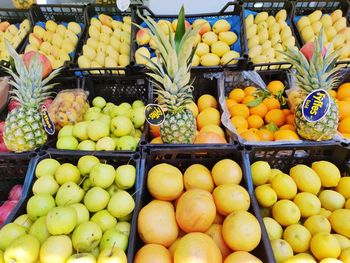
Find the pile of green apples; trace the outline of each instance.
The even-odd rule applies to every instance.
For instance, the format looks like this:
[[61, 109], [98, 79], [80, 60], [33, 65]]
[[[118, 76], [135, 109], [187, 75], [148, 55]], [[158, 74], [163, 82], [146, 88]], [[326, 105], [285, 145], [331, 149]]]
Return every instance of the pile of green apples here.
[[41, 160], [36, 167], [35, 174], [36, 178], [32, 188], [33, 195], [29, 199], [26, 205], [26, 214], [21, 215], [11, 223], [4, 226], [0, 231], [0, 262], [33, 263], [39, 262], [44, 263], [101, 263], [114, 262], [127, 263], [127, 258], [125, 254], [128, 244], [130, 229], [130, 223], [135, 204], [133, 197], [127, 190], [133, 188], [136, 180], [136, 168], [130, 164], [121, 165], [116, 168], [92, 155], [87, 155], [79, 158], [76, 166], [70, 163], [61, 163], [51, 158]]
[[140, 100], [136, 100], [131, 104], [126, 102], [116, 105], [110, 102], [107, 103], [105, 99], [101, 97], [95, 97], [92, 102], [93, 107], [90, 107], [84, 115], [83, 121], [72, 125], [66, 125], [58, 132], [58, 139], [56, 143], [56, 148], [64, 150], [101, 151], [127, 150], [131, 151], [135, 151], [142, 135], [142, 131], [144, 127], [145, 119], [145, 104]]

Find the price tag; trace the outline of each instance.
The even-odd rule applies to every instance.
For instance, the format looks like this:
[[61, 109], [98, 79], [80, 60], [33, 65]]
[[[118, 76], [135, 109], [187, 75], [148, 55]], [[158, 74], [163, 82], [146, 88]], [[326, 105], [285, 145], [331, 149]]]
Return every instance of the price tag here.
[[45, 130], [49, 135], [53, 135], [55, 132], [55, 127], [50, 117], [47, 109], [45, 105], [42, 105], [41, 108], [42, 123]]
[[323, 90], [319, 89], [321, 90], [316, 90], [309, 94], [304, 101], [302, 105], [302, 113], [305, 119], [309, 122], [315, 122], [321, 120], [327, 113], [329, 109], [330, 105], [330, 97], [327, 91]]
[[145, 111], [146, 121], [152, 125], [158, 126], [162, 124], [163, 123], [165, 119], [165, 115], [163, 109], [157, 104], [149, 104], [145, 107]]
[[122, 11], [126, 11], [129, 8], [130, 4], [130, 0], [117, 0], [117, 5], [118, 9]]

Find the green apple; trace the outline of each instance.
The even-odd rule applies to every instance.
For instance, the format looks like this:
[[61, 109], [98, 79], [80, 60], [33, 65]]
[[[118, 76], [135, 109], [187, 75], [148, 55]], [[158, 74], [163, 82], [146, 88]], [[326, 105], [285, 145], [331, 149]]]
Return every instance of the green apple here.
[[100, 112], [92, 111], [88, 111], [90, 112], [86, 112], [84, 115], [84, 121], [92, 121], [96, 120], [100, 117], [101, 113]]
[[131, 104], [127, 103], [128, 102], [124, 102], [122, 103], [118, 106], [123, 107], [124, 107], [128, 109], [131, 109], [132, 108]]
[[88, 210], [84, 205], [80, 203], [76, 203], [76, 204], [69, 205], [72, 207], [76, 210], [77, 218], [77, 225], [82, 224], [80, 223], [88, 222], [90, 218], [90, 214]]
[[117, 150], [123, 150], [136, 151], [138, 143], [138, 142], [135, 137], [129, 136], [124, 136], [118, 139], [116, 147], [117, 145]]
[[90, 178], [86, 178], [83, 183], [83, 189], [85, 192], [89, 190], [92, 186], [92, 184]]
[[135, 206], [135, 202], [133, 198], [127, 191], [121, 190], [117, 192], [111, 197], [107, 207], [107, 209], [111, 214], [117, 218], [123, 217], [127, 215], [132, 212]]
[[85, 195], [84, 199], [84, 203], [87, 208], [90, 212], [95, 212], [105, 209], [108, 204], [110, 197], [107, 191], [100, 187], [92, 187], [94, 188], [89, 189]]
[[100, 253], [99, 248], [100, 247], [97, 247], [93, 249], [90, 253], [97, 259]]
[[113, 118], [119, 116], [129, 117], [130, 115], [130, 109], [125, 107], [115, 106], [114, 108], [113, 106], [109, 113], [110, 117]]
[[105, 137], [109, 135], [109, 126], [103, 122], [99, 120], [94, 120], [89, 123], [88, 130], [88, 135], [90, 139], [94, 141], [98, 141], [101, 138]]
[[115, 106], [115, 104], [111, 102], [107, 102], [106, 106], [104, 107], [108, 107]]
[[9, 247], [6, 250], [4, 254], [4, 258], [5, 262], [12, 263], [30, 263], [34, 262], [38, 259], [40, 247], [40, 242], [34, 237], [30, 235], [24, 235], [13, 241]]
[[47, 194], [54, 195], [57, 191], [59, 187], [59, 185], [56, 181], [52, 175], [44, 175], [40, 177], [34, 182], [32, 189], [32, 191], [34, 195], [39, 194]]
[[65, 234], [67, 235], [71, 233], [76, 226], [77, 222], [77, 217], [76, 210], [73, 208], [69, 206], [64, 206], [62, 207], [57, 207], [50, 210], [50, 211], [47, 215], [46, 222], [47, 228], [50, 234], [53, 235], [60, 235]]
[[66, 150], [76, 150], [78, 145], [79, 144], [77, 139], [75, 137], [71, 136], [63, 136], [57, 140], [56, 147], [57, 149]]
[[94, 166], [100, 163], [100, 161], [97, 157], [90, 155], [86, 155], [79, 158], [77, 166], [79, 170], [81, 175], [86, 176], [88, 176]]
[[93, 222], [86, 222], [77, 226], [74, 231], [72, 235], [72, 240], [73, 246], [76, 251], [83, 252], [89, 252], [93, 249], [98, 246], [101, 240], [102, 236], [102, 231], [100, 227], [97, 223]]
[[140, 100], [136, 100], [132, 103], [132, 107], [133, 109], [140, 108], [144, 108], [145, 107], [144, 103]]
[[116, 145], [114, 141], [111, 137], [104, 137], [100, 139], [99, 139], [96, 144], [96, 150], [99, 151], [114, 151], [116, 147]]
[[46, 159], [44, 159], [39, 162], [35, 170], [35, 174], [38, 178], [44, 175], [49, 175], [54, 176], [55, 173], [60, 164], [57, 160], [48, 158]]
[[60, 138], [64, 136], [73, 136], [73, 125], [64, 125], [66, 126], [62, 127], [58, 133], [57, 138]]
[[87, 130], [89, 122], [90, 121], [82, 121], [84, 122], [79, 122], [74, 125], [73, 129], [73, 133], [72, 135], [77, 138], [81, 141], [89, 139]]
[[95, 258], [92, 254], [88, 253], [77, 253], [79, 254], [74, 254], [68, 258], [68, 260], [64, 263], [96, 263], [96, 259]]
[[20, 216], [15, 219], [14, 222], [16, 224], [22, 226], [28, 231], [31, 226], [33, 223], [33, 221], [29, 218], [28, 214], [24, 214]]
[[131, 212], [131, 213], [123, 217], [118, 218], [119, 222], [130, 222], [132, 218], [133, 214], [133, 212]]
[[122, 233], [127, 236], [131, 235], [130, 234], [130, 232], [131, 226], [129, 222], [118, 222], [115, 228], [118, 231]]
[[72, 204], [78, 203], [83, 199], [85, 192], [82, 188], [75, 183], [73, 182], [67, 182], [60, 187], [57, 192], [55, 199], [57, 206], [71, 205]]
[[110, 110], [114, 107], [112, 106], [107, 106], [107, 105], [103, 108], [102, 113], [108, 115], [109, 115]]
[[14, 223], [10, 223], [5, 225], [0, 229], [0, 249], [4, 251], [4, 249], [5, 251], [8, 247], [13, 241], [26, 234], [26, 228], [22, 226], [18, 225]]
[[101, 112], [101, 108], [99, 107], [90, 107], [87, 112], [96, 112], [100, 113]]
[[116, 246], [118, 247], [124, 251], [126, 251], [128, 244], [128, 236], [125, 235], [113, 228], [112, 229], [108, 229], [103, 235], [102, 240], [101, 238], [100, 249], [101, 251], [106, 248], [113, 248], [111, 247]]
[[133, 109], [131, 112], [130, 118], [135, 128], [139, 128], [143, 126], [145, 122], [146, 119], [145, 116], [144, 108], [135, 108], [137, 109]]
[[119, 139], [118, 137], [117, 137], [112, 133], [110, 136], [113, 140], [115, 144], [116, 146]]
[[112, 131], [114, 135], [118, 137], [125, 136], [129, 134], [130, 134], [133, 129], [133, 124], [130, 119], [124, 116], [116, 116], [118, 117], [114, 117], [111, 122], [111, 133]]
[[97, 107], [101, 109], [106, 106], [106, 102], [107, 103], [105, 99], [103, 97], [97, 96], [99, 97], [95, 97], [92, 102], [92, 105], [95, 107]]
[[136, 169], [133, 165], [127, 164], [128, 165], [123, 165], [119, 166], [116, 170], [115, 182], [118, 188], [125, 190], [128, 189], [132, 188], [134, 186], [136, 178]]
[[56, 206], [54, 198], [49, 194], [38, 194], [31, 197], [30, 198], [27, 203], [26, 208], [27, 213], [30, 219], [34, 221], [35, 220], [40, 217], [47, 215], [47, 214], [50, 210]]
[[68, 163], [64, 163], [56, 170], [55, 177], [57, 183], [61, 185], [68, 182], [72, 182], [79, 183], [81, 179], [79, 170], [75, 165]]
[[65, 263], [68, 258], [72, 255], [73, 251], [71, 239], [68, 236], [64, 235], [58, 235], [56, 236], [50, 236], [44, 243], [41, 247], [40, 252], [40, 263]]
[[115, 170], [113, 166], [108, 164], [107, 164], [100, 163], [95, 165], [92, 169], [90, 173], [90, 177], [89, 177], [91, 181], [93, 186], [97, 186], [102, 188], [105, 189], [112, 185], [115, 179]]
[[139, 138], [143, 137], [142, 136], [142, 131], [139, 129], [135, 129], [135, 132], [134, 137]]
[[86, 151], [95, 151], [96, 149], [96, 143], [94, 141], [90, 140], [85, 140], [81, 142], [80, 142], [77, 148], [77, 150]]
[[29, 234], [35, 237], [39, 240], [40, 244], [43, 244], [47, 239], [50, 235], [46, 226], [46, 216], [45, 216], [38, 218], [32, 225], [29, 230], [28, 234]]
[[110, 116], [105, 114], [101, 114], [99, 118], [97, 119], [103, 122], [107, 125], [110, 126], [111, 120]]
[[117, 224], [117, 219], [110, 214], [107, 210], [102, 210], [97, 212], [91, 217], [90, 221], [97, 223], [100, 227], [103, 233], [104, 232], [107, 230], [107, 229], [115, 227]]
[[122, 263], [127, 263], [127, 258], [125, 252], [121, 249], [115, 246], [113, 247], [108, 247], [101, 251], [97, 259], [97, 263], [117, 263], [115, 262]]
[[116, 184], [112, 184], [111, 186], [107, 188], [107, 190], [110, 195], [111, 196], [119, 190], [119, 189]]

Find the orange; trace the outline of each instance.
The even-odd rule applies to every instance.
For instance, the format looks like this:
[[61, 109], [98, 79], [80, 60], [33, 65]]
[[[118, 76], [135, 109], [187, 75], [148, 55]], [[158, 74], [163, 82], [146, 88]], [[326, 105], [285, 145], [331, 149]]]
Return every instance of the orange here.
[[240, 136], [246, 140], [249, 141], [257, 142], [261, 140], [260, 139], [259, 136], [255, 133], [251, 131], [246, 131], [241, 133], [240, 132]]
[[245, 118], [247, 118], [249, 115], [249, 109], [246, 105], [242, 104], [238, 104], [236, 105], [231, 108], [230, 109], [231, 116], [241, 116]]
[[256, 128], [251, 128], [247, 131], [250, 131], [256, 134], [258, 133], [258, 129]]
[[256, 106], [250, 108], [250, 114], [253, 115], [257, 115], [263, 118], [266, 114], [268, 110], [268, 107], [263, 103], [261, 103]]
[[196, 137], [194, 144], [216, 144], [227, 143], [226, 139], [216, 133], [212, 132], [202, 131], [203, 132], [199, 132], [199, 133]]
[[224, 138], [225, 138], [225, 133], [221, 127], [217, 125], [213, 124], [207, 124], [209, 125], [205, 125], [200, 131], [201, 132], [213, 132]]
[[341, 121], [340, 122], [338, 126], [338, 130], [342, 133], [350, 133], [350, 117], [346, 117], [348, 118], [345, 118]]
[[248, 252], [242, 251], [236, 251], [231, 254], [225, 259], [224, 263], [263, 263], [262, 261], [253, 255]]
[[154, 125], [150, 125], [150, 134], [152, 138], [155, 138], [160, 136], [160, 125], [156, 126]]
[[192, 101], [186, 105], [186, 108], [192, 111], [193, 114], [195, 118], [198, 116], [199, 111], [197, 106], [195, 102], [193, 101]]
[[249, 129], [250, 128], [259, 128], [263, 126], [264, 124], [264, 120], [258, 115], [250, 115], [247, 119]]
[[240, 134], [244, 132], [248, 131], [248, 128], [237, 128], [237, 133]]
[[172, 256], [168, 249], [161, 245], [155, 244], [147, 244], [140, 248], [140, 249], [135, 256], [134, 261], [134, 263], [172, 263]]
[[230, 159], [225, 159], [218, 161], [213, 167], [211, 171], [214, 182], [216, 186], [217, 186], [228, 183], [233, 183], [238, 184], [241, 182], [242, 178], [242, 170], [240, 166], [234, 161]]
[[245, 96], [245, 94], [243, 90], [239, 88], [235, 88], [237, 89], [233, 89], [229, 94], [229, 98], [234, 100], [239, 103], [242, 102]]
[[245, 97], [241, 103], [244, 104], [246, 104], [250, 102], [255, 100], [256, 98], [256, 97], [252, 95], [249, 95]]
[[162, 245], [168, 247], [177, 239], [179, 230], [176, 221], [174, 207], [171, 202], [157, 200], [153, 200], [142, 208], [139, 213], [137, 225], [140, 236], [144, 243], [148, 244], [150, 243]]
[[282, 110], [278, 109], [272, 109], [265, 115], [265, 119], [266, 123], [270, 123], [272, 122], [279, 127], [285, 124], [286, 120], [286, 119], [285, 115], [284, 115]]
[[210, 236], [216, 244], [220, 250], [223, 257], [224, 260], [232, 251], [226, 244], [223, 238], [222, 233], [222, 225], [220, 224], [212, 224], [211, 227], [204, 233]]
[[274, 137], [273, 132], [272, 132], [267, 129], [260, 129], [257, 133], [257, 134], [261, 141], [273, 141], [274, 139]]
[[346, 97], [346, 98], [341, 101], [350, 101], [350, 97]]
[[284, 89], [284, 85], [281, 81], [275, 80], [276, 81], [272, 81], [267, 85], [267, 89], [274, 95], [277, 95], [282, 93]]
[[175, 241], [168, 249], [171, 254], [171, 256], [173, 256], [175, 252], [176, 248], [178, 244], [181, 239], [180, 234], [179, 236]]
[[163, 142], [161, 138], [162, 137], [155, 137], [157, 138], [153, 138], [150, 142], [150, 144], [163, 144]]
[[237, 102], [235, 100], [231, 99], [227, 99], [226, 101], [226, 105], [228, 109], [229, 109], [233, 106], [237, 104]]
[[287, 116], [292, 113], [291, 110], [287, 109], [282, 109], [283, 113]]
[[294, 125], [295, 123], [295, 116], [293, 113], [286, 116], [286, 123], [289, 124]]
[[339, 100], [344, 100], [346, 98], [350, 97], [350, 83], [345, 83], [341, 85], [338, 89], [336, 98]]
[[206, 125], [211, 124], [220, 125], [221, 121], [220, 120], [220, 113], [217, 109], [210, 107], [208, 108], [206, 108], [202, 111], [201, 111], [197, 117], [197, 126], [199, 130], [205, 126]]
[[342, 133], [342, 136], [346, 139], [350, 139], [350, 133]]
[[274, 137], [276, 141], [281, 140], [299, 140], [299, 138], [296, 132], [289, 130], [279, 130], [274, 133]]
[[245, 96], [254, 95], [255, 91], [256, 93], [256, 88], [252, 86], [249, 86], [245, 88], [244, 89]]
[[216, 216], [216, 208], [213, 197], [210, 192], [200, 189], [193, 189], [188, 190], [182, 194], [178, 201], [175, 214], [176, 216], [176, 220], [180, 228], [187, 233], [192, 232], [203, 232], [207, 231], [212, 224]]
[[338, 103], [339, 115], [339, 119], [340, 121], [345, 118], [350, 117], [350, 102], [348, 101], [341, 101]]
[[244, 117], [240, 116], [235, 116], [230, 119], [232, 124], [236, 129], [241, 128], [249, 129], [248, 128], [248, 122]]
[[268, 110], [276, 109], [280, 109], [280, 102], [275, 98], [271, 97], [269, 98], [265, 98], [263, 101], [263, 103], [267, 106]]
[[328, 90], [328, 93], [331, 97], [336, 98], [337, 92], [334, 90]]
[[280, 130], [287, 130], [296, 131], [295, 126], [291, 124], [286, 124], [282, 126], [281, 125]]
[[201, 96], [200, 96], [197, 102], [199, 112], [203, 111], [205, 109], [210, 107], [215, 108], [217, 108], [218, 105], [217, 101], [215, 97], [209, 94], [205, 94]]
[[209, 169], [203, 165], [199, 164], [193, 164], [186, 169], [184, 173], [184, 181], [185, 189], [187, 190], [192, 188], [196, 188], [205, 190], [211, 193], [214, 189], [214, 183]]

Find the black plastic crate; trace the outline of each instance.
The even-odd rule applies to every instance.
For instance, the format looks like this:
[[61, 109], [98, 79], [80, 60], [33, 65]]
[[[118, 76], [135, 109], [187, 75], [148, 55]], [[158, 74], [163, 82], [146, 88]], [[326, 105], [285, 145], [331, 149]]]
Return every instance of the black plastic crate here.
[[[323, 14], [329, 14], [338, 9], [342, 10], [344, 18], [349, 18], [350, 15], [349, 10], [350, 5], [348, 1], [344, 0], [329, 1], [323, 0], [318, 1], [308, 0], [296, 0], [294, 3], [295, 7], [294, 8], [292, 20], [295, 33], [299, 42], [301, 46], [305, 44], [301, 37], [301, 35], [296, 25], [297, 23], [296, 19], [300, 16], [305, 16], [310, 14], [316, 10], [321, 10]], [[350, 66], [350, 59], [345, 60], [337, 62], [337, 66], [349, 68]], [[347, 19], [347, 25], [349, 28], [350, 24], [349, 19]]]
[[[192, 164], [201, 164], [205, 166], [210, 170], [217, 161], [228, 158], [234, 160], [241, 166], [243, 174], [243, 178], [240, 185], [247, 189], [248, 185], [251, 184], [249, 177], [246, 176], [246, 172], [244, 166], [243, 156], [242, 152], [232, 147], [223, 147], [219, 148], [215, 147], [202, 148], [190, 147], [180, 149], [153, 149], [144, 151], [142, 161], [144, 164], [144, 168], [142, 176], [142, 191], [141, 202], [135, 211], [136, 217], [143, 206], [149, 203], [153, 199], [147, 188], [147, 175], [149, 170], [154, 166], [161, 163], [167, 163], [175, 166], [183, 172]], [[260, 214], [257, 202], [254, 196], [250, 194], [251, 202], [249, 212], [255, 215], [262, 229], [262, 235], [261, 240], [257, 248], [252, 251], [252, 254], [259, 258], [264, 262], [275, 262], [269, 240], [263, 224], [262, 218]], [[134, 230], [133, 248], [134, 250], [131, 259], [133, 259], [137, 252], [144, 244], [139, 235], [137, 230], [137, 226], [135, 226]]]
[[[222, 71], [226, 68], [232, 69], [234, 70], [239, 69], [246, 68], [247, 60], [242, 26], [241, 22], [243, 18], [242, 13], [242, 9], [241, 5], [235, 2], [228, 2], [219, 12], [215, 13], [193, 14], [185, 14], [185, 18], [188, 22], [192, 23], [194, 20], [202, 18], [207, 20], [212, 25], [219, 19], [229, 19], [231, 23], [231, 31], [235, 32], [238, 38], [233, 48], [231, 45], [231, 50], [235, 50], [241, 54], [241, 57], [236, 60], [238, 60], [237, 64], [232, 65], [218, 66], [201, 66], [192, 67], [191, 71], [208, 72], [213, 72]], [[141, 26], [145, 25], [142, 19], [139, 17], [137, 12], [144, 16], [149, 16], [156, 21], [162, 19], [172, 21], [178, 17], [177, 15], [156, 14], [146, 6], [139, 6], [134, 11], [134, 21]], [[134, 40], [132, 49], [133, 51], [132, 58], [134, 63], [136, 63], [134, 57], [135, 53], [139, 46], [137, 44]], [[140, 70], [148, 71], [144, 65], [136, 64], [134, 66]], [[134, 32], [133, 39], [136, 40], [136, 34], [138, 30], [137, 28]], [[144, 46], [150, 49], [148, 45]]]
[[[40, 161], [44, 159], [51, 158], [55, 159], [61, 163], [71, 163], [76, 165], [80, 157], [88, 155], [84, 153], [58, 153], [49, 151], [47, 152], [43, 151], [38, 154], [38, 156], [33, 160], [30, 173], [28, 173], [26, 180], [26, 184], [25, 195], [19, 203], [17, 208], [12, 217], [12, 220], [8, 222], [8, 223], [14, 220], [21, 215], [26, 213], [26, 206], [29, 199], [33, 196], [32, 187], [36, 179], [35, 172], [36, 167]], [[128, 191], [132, 194], [135, 201], [135, 207], [132, 218], [131, 223], [131, 230], [137, 223], [137, 214], [135, 211], [137, 204], [140, 203], [141, 193], [140, 188], [141, 164], [141, 156], [139, 153], [133, 154], [124, 154], [119, 153], [115, 154], [91, 154], [98, 158], [102, 161], [112, 165], [116, 168], [117, 166], [126, 164], [130, 164], [135, 166], [136, 170], [136, 179], [135, 186]], [[133, 241], [131, 233], [130, 234], [128, 246], [126, 253], [129, 259], [129, 255], [133, 250]]]
[[[248, 47], [248, 41], [246, 33], [246, 29], [245, 18], [250, 14], [256, 14], [260, 12], [268, 12], [269, 15], [275, 15], [279, 10], [285, 9], [287, 13], [287, 17], [286, 22], [290, 28], [292, 32], [292, 34], [295, 38], [296, 45], [299, 49], [298, 41], [297, 37], [295, 33], [292, 25], [293, 3], [287, 0], [277, 0], [279, 1], [267, 0], [258, 1], [250, 0], [242, 0], [243, 12], [242, 18], [243, 16], [242, 28], [244, 36], [244, 44], [246, 48], [247, 55], [249, 50]], [[248, 59], [248, 68], [253, 70], [265, 70], [288, 69], [293, 67], [290, 63], [281, 61], [265, 63], [254, 64], [249, 57]]]
[[[194, 80], [193, 87], [194, 85], [193, 94], [193, 99], [196, 104], [200, 96], [205, 94], [209, 94], [215, 97], [218, 103], [218, 109], [221, 115], [223, 110], [219, 102], [219, 84], [218, 86], [219, 79], [218, 79], [221, 73], [214, 74], [208, 73], [197, 72], [190, 75]], [[165, 149], [171, 147], [177, 148], [178, 147], [199, 147], [197, 146], [206, 147], [215, 145], [215, 144], [151, 144], [150, 142], [153, 138], [151, 137], [150, 130], [150, 125], [146, 122], [145, 131], [145, 136], [141, 142], [141, 145], [148, 148], [163, 148]], [[226, 140], [228, 145], [236, 144], [232, 134], [228, 132], [226, 135]], [[226, 144], [216, 144], [218, 148]], [[156, 98], [154, 94], [151, 95], [154, 97], [150, 97], [154, 100]], [[220, 126], [225, 132], [223, 125]]]

